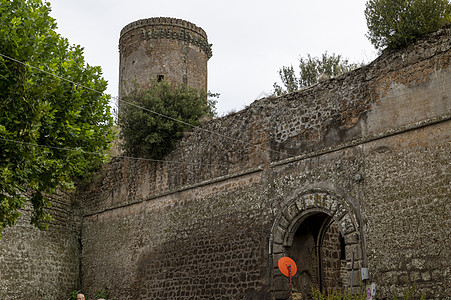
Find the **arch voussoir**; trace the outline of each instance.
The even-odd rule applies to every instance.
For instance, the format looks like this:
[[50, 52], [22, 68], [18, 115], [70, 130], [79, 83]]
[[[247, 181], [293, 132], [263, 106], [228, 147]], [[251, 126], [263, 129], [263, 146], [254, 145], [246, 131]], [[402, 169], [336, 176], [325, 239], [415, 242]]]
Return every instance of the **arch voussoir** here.
[[289, 222], [291, 222], [301, 211], [293, 200], [284, 210], [283, 209], [282, 216]]
[[346, 214], [342, 215], [340, 219], [334, 221], [338, 222], [337, 223], [341, 231], [343, 236], [345, 236], [345, 235], [353, 232], [357, 232], [357, 229], [349, 213], [344, 213]]
[[272, 241], [273, 243], [282, 244], [283, 244], [286, 234], [287, 231], [288, 230], [283, 228], [278, 225], [275, 226], [277, 227], [273, 230]]
[[[342, 197], [329, 191], [319, 190], [311, 190], [300, 193], [298, 193], [292, 199], [288, 199], [284, 203], [273, 225], [270, 240], [270, 247], [273, 258], [273, 289], [274, 293], [283, 291], [277, 264], [279, 258], [286, 255], [293, 242], [293, 239], [299, 227], [307, 218], [316, 214], [326, 214], [331, 218], [338, 228], [343, 238], [346, 251], [346, 273], [352, 273], [351, 266], [360, 266], [363, 258], [362, 253], [361, 238], [359, 232], [359, 225], [353, 209]], [[347, 279], [346, 286], [351, 286], [350, 279]], [[359, 281], [354, 275], [354, 283]]]

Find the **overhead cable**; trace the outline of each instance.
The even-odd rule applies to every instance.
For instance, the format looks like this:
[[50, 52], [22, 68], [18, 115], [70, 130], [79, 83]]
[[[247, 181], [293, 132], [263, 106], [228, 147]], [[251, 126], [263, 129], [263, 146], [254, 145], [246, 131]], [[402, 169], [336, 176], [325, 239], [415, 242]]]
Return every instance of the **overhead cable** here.
[[[65, 147], [61, 147], [45, 145], [34, 143], [19, 141], [0, 137], [0, 140], [13, 143], [34, 146], [44, 148], [48, 148], [66, 151], [78, 152], [79, 153], [95, 155], [102, 156], [109, 156], [106, 154], [101, 153], [82, 150], [83, 149]], [[166, 160], [162, 160], [146, 158], [141, 158], [123, 155], [118, 155], [113, 158], [123, 158], [135, 160], [149, 161], [154, 162], [168, 163], [188, 165], [198, 166], [201, 165], [220, 165], [218, 164], [192, 163], [176, 161]]]
[[[230, 140], [248, 145], [252, 147], [256, 147], [265, 150], [261, 145], [255, 145], [249, 142], [234, 138], [228, 136], [214, 131], [203, 128], [200, 126], [196, 126], [175, 118], [166, 115], [149, 109], [138, 105], [128, 101], [122, 99], [118, 97], [113, 97], [110, 95], [112, 98], [124, 103], [144, 110], [156, 115], [172, 120], [199, 130], [225, 138]], [[66, 81], [83, 88], [93, 91], [102, 95], [104, 95], [104, 93], [95, 89], [73, 81], [69, 79], [59, 76], [55, 74], [21, 61], [10, 57], [0, 53], [0, 56], [10, 60], [21, 64], [37, 70], [47, 74], [58, 78]], [[289, 157], [293, 157], [292, 155], [271, 149], [267, 149], [268, 151], [279, 154], [286, 155]]]

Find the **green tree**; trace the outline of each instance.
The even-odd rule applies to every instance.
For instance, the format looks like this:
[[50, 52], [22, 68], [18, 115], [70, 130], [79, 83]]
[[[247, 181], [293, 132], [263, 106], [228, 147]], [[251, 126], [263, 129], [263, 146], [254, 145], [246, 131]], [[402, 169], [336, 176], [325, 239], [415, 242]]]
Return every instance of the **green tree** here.
[[[73, 188], [75, 176], [82, 176], [94, 165], [98, 165], [104, 160], [103, 151], [107, 149], [112, 139], [112, 120], [109, 110], [108, 97], [102, 94], [108, 84], [101, 76], [100, 68], [87, 65], [84, 60], [83, 49], [78, 46], [71, 46], [68, 41], [55, 32], [56, 26], [55, 20], [49, 16], [50, 4], [37, 0], [0, 0], [0, 232], [6, 226], [12, 226], [21, 215], [20, 210], [30, 203], [32, 208], [31, 223], [41, 229], [47, 228], [51, 218], [47, 209], [51, 204], [47, 196], [55, 192], [57, 188], [68, 189]], [[60, 78], [65, 78], [75, 83], [69, 82]]]
[[403, 47], [416, 38], [439, 29], [443, 24], [451, 22], [451, 5], [449, 0], [369, 0], [366, 4], [365, 14], [367, 22], [368, 30], [367, 36], [376, 49], [382, 49], [386, 47], [393, 49], [397, 49]]
[[121, 146], [127, 155], [155, 159], [160, 159], [174, 148], [176, 141], [183, 137], [183, 133], [192, 129], [192, 126], [199, 126], [201, 117], [213, 117], [212, 109], [207, 103], [205, 95], [201, 95], [194, 89], [185, 86], [177, 87], [173, 87], [168, 82], [162, 81], [152, 83], [149, 88], [144, 90], [137, 88], [133, 91], [123, 98], [119, 114], [120, 139], [123, 141]]
[[360, 66], [360, 64], [349, 63], [348, 59], [343, 58], [341, 55], [334, 55], [336, 54], [328, 55], [326, 51], [320, 58], [311, 56], [310, 54], [307, 54], [307, 58], [300, 57], [299, 62], [299, 77], [297, 77], [293, 66], [288, 67], [284, 65], [279, 71], [279, 75], [284, 87], [280, 86], [276, 83], [274, 83], [274, 94], [278, 96], [284, 94], [293, 92], [317, 83], [320, 76], [324, 75], [330, 77], [338, 76]]

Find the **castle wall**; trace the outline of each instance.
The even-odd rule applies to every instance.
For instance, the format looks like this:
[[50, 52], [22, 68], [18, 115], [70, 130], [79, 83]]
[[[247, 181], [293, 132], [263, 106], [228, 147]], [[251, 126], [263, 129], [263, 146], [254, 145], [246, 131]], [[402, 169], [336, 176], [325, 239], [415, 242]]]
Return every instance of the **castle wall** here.
[[[98, 290], [108, 289], [112, 298], [120, 299], [287, 299], [288, 281], [277, 269], [278, 258], [290, 254], [298, 264], [298, 274], [294, 281], [296, 291], [307, 293], [303, 273], [316, 280], [316, 254], [306, 255], [313, 250], [301, 246], [316, 247], [313, 232], [321, 219], [330, 218], [334, 227], [325, 236], [323, 252], [325, 285], [330, 287], [339, 275], [340, 285], [358, 292], [360, 285], [360, 267], [368, 267], [370, 280], [376, 284], [378, 300], [401, 292], [414, 282], [427, 299], [446, 299], [451, 293], [450, 211], [451, 161], [451, 28], [447, 27], [397, 52], [386, 53], [369, 65], [301, 91], [280, 97], [259, 100], [243, 111], [210, 122], [203, 127], [186, 136], [163, 163], [116, 158], [100, 172], [91, 185], [73, 194], [52, 195], [52, 214], [55, 218], [48, 231], [38, 231], [28, 224], [30, 210], [23, 210], [25, 217], [14, 227], [5, 229], [0, 244], [0, 297], [6, 299], [68, 299], [69, 292], [81, 286], [90, 300]], [[338, 262], [338, 232], [343, 239], [344, 258]], [[296, 236], [298, 229], [306, 229], [308, 221], [320, 215], [303, 234]]]
[[[115, 298], [126, 299], [287, 299], [288, 282], [277, 269], [277, 259], [289, 253], [294, 233], [304, 218], [316, 213], [328, 214], [333, 219], [345, 241], [345, 259], [340, 270], [344, 287], [353, 286], [357, 292], [360, 281], [359, 267], [369, 267], [370, 281], [376, 283], [378, 300], [390, 296], [395, 284], [400, 291], [412, 282], [431, 299], [444, 299], [451, 293], [449, 279], [451, 270], [449, 244], [451, 202], [450, 198], [451, 164], [451, 37], [451, 28], [448, 27], [398, 52], [386, 53], [369, 65], [339, 77], [285, 96], [259, 100], [243, 111], [209, 122], [204, 128], [221, 134], [217, 136], [198, 129], [182, 140], [164, 164], [122, 159], [113, 160], [90, 187], [79, 193], [84, 202], [83, 251], [83, 288], [90, 296], [96, 291], [107, 287]], [[309, 267], [298, 261], [300, 274]]]
[[54, 219], [51, 223], [49, 229], [45, 231], [41, 231], [29, 224], [31, 209], [22, 210], [23, 217], [21, 217], [16, 225], [3, 229], [3, 237], [0, 241], [0, 298], [12, 300], [32, 299], [51, 300], [68, 299], [71, 292], [81, 286], [80, 277], [80, 258], [81, 250], [80, 227], [80, 218], [77, 219], [72, 206], [72, 199], [70, 194], [61, 193], [51, 196], [51, 213]]

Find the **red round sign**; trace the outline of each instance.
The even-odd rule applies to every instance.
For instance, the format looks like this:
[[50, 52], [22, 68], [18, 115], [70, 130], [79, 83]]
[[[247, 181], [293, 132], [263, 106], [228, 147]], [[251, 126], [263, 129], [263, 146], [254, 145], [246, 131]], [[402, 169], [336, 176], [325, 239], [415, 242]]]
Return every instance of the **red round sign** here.
[[287, 266], [290, 266], [291, 270], [291, 276], [293, 276], [295, 275], [297, 271], [297, 267], [295, 262], [289, 257], [283, 257], [279, 259], [278, 263], [278, 267], [282, 274], [288, 277], [290, 276], [289, 271], [289, 267]]

